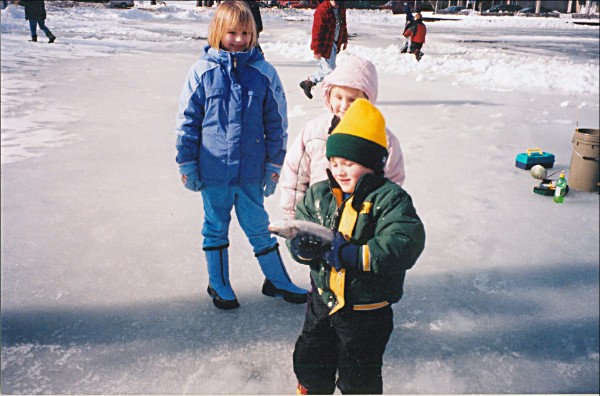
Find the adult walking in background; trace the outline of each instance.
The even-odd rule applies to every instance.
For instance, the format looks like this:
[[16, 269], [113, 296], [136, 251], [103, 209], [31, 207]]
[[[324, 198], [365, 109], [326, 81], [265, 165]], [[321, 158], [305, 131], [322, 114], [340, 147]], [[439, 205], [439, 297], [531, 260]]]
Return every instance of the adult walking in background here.
[[20, 0], [19, 5], [25, 7], [25, 17], [29, 22], [31, 34], [31, 41], [37, 42], [37, 26], [39, 26], [42, 31], [44, 31], [49, 40], [48, 43], [53, 43], [56, 38], [45, 25], [46, 13], [44, 0]]
[[346, 49], [348, 41], [348, 36], [346, 20], [346, 9], [341, 5], [339, 0], [328, 0], [323, 2], [315, 9], [312, 31], [311, 49], [313, 50], [315, 59], [320, 60], [320, 70], [316, 72], [308, 78], [300, 83], [300, 86], [309, 99], [313, 97], [311, 91], [313, 87], [323, 80], [325, 76], [332, 72], [335, 68], [336, 64], [336, 56], [342, 50]]

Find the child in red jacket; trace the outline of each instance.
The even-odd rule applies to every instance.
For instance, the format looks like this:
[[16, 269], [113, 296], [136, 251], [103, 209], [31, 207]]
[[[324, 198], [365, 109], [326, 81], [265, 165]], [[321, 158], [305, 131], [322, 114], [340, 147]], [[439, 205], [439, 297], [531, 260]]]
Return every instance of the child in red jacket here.
[[411, 43], [409, 53], [414, 54], [418, 62], [422, 58], [423, 54], [420, 50], [425, 42], [426, 31], [426, 27], [423, 23], [421, 13], [416, 13], [414, 19], [406, 28], [403, 35], [411, 38]]

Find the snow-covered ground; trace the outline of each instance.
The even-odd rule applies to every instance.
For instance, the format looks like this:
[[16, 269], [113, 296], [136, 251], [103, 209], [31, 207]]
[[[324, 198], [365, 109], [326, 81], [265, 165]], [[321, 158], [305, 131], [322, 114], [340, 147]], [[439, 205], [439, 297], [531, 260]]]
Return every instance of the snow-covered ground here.
[[[202, 214], [200, 197], [182, 188], [174, 158], [174, 122], [178, 98], [187, 70], [199, 55], [213, 9], [195, 8], [195, 1], [167, 1], [167, 6], [151, 7], [148, 0], [127, 11], [100, 6], [58, 7], [69, 2], [49, 2], [47, 24], [58, 38], [55, 44], [31, 43], [22, 7], [10, 6], [1, 13], [2, 228], [1, 299], [1, 393], [7, 394], [292, 394], [296, 383], [290, 358], [303, 322], [304, 309], [260, 294], [263, 279], [248, 242], [235, 220], [231, 228], [232, 282], [242, 306], [232, 313], [216, 310], [205, 291], [207, 279], [200, 237]], [[395, 306], [395, 329], [384, 357], [384, 392], [398, 394], [479, 393], [599, 393], [599, 194], [571, 190], [562, 206], [531, 191], [538, 182], [514, 164], [516, 154], [536, 146], [557, 156], [554, 170], [565, 169], [569, 179], [571, 139], [576, 128], [599, 128], [599, 26], [577, 26], [571, 18], [464, 17], [457, 21], [429, 22], [423, 61], [399, 53], [404, 17], [386, 12], [349, 10], [350, 52], [372, 59], [381, 74], [378, 104], [405, 151], [408, 190], [426, 227], [428, 240], [424, 254], [407, 276], [405, 297]], [[287, 90], [291, 141], [308, 120], [324, 111], [319, 95], [309, 102], [296, 85], [317, 67], [309, 49], [311, 10], [261, 9], [265, 28], [260, 40], [267, 57], [277, 69]], [[308, 288], [308, 271], [284, 253], [290, 274], [297, 283]], [[272, 220], [282, 217], [277, 194], [265, 201]]]

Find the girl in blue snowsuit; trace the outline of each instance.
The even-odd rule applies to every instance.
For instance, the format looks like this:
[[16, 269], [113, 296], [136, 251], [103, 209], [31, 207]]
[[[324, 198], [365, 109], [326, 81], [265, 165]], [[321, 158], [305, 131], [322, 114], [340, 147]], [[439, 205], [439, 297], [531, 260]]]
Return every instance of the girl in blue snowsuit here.
[[249, 240], [265, 277], [262, 293], [269, 296], [280, 296], [291, 303], [306, 303], [308, 291], [294, 285], [286, 271], [275, 239], [268, 231], [269, 218], [264, 208], [264, 198], [274, 193], [286, 152], [287, 134], [287, 106], [283, 87], [276, 71], [265, 59], [257, 47], [257, 32], [250, 8], [244, 2], [226, 1], [219, 5], [209, 28], [208, 43], [201, 58], [191, 68], [181, 96], [176, 123], [178, 137], [176, 146], [178, 153], [176, 157], [183, 183], [187, 189], [201, 192], [204, 207], [203, 242], [209, 277], [208, 292], [217, 308], [224, 309], [238, 308], [239, 304], [229, 281], [228, 232], [232, 211], [234, 207], [239, 223]]

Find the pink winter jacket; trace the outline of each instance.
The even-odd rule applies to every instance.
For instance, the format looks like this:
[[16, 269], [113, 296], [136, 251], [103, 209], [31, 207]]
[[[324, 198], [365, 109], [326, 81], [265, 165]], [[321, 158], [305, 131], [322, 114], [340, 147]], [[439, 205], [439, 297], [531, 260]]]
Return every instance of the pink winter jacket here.
[[[280, 203], [284, 211], [285, 218], [295, 218], [295, 206], [304, 196], [309, 186], [319, 181], [327, 179], [326, 169], [330, 166], [326, 156], [326, 143], [333, 116], [330, 112], [309, 122], [296, 138], [287, 153], [283, 166], [279, 183], [281, 194], [281, 199]], [[385, 176], [401, 186], [404, 182], [405, 176], [403, 156], [398, 139], [388, 129], [387, 132], [389, 156], [384, 171]]]
[[[309, 186], [317, 182], [327, 179], [326, 169], [330, 166], [326, 156], [326, 141], [334, 117], [329, 100], [329, 95], [332, 87], [341, 86], [359, 89], [364, 92], [372, 103], [376, 102], [378, 87], [377, 73], [374, 65], [366, 59], [353, 55], [349, 55], [343, 58], [339, 57], [337, 68], [324, 79], [322, 87], [326, 108], [330, 111], [315, 119], [309, 121], [288, 149], [282, 169], [279, 185], [281, 193], [281, 204], [285, 218], [294, 218], [296, 205], [304, 196]], [[387, 135], [389, 156], [383, 173], [386, 177], [401, 186], [405, 180], [404, 159], [398, 139], [390, 130], [386, 129]]]

